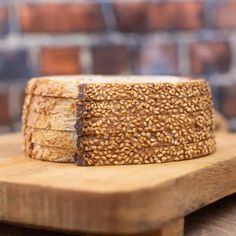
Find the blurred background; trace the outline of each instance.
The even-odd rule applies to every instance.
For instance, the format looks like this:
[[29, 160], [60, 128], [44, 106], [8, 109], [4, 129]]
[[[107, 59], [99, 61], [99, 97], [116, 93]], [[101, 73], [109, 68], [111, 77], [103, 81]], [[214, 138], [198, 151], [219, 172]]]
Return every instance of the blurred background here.
[[236, 0], [230, 0], [125, 0], [116, 0], [110, 1], [96, 0], [0, 0], [0, 133], [16, 131], [20, 129], [20, 118], [24, 93], [24, 87], [27, 80], [32, 76], [70, 74], [144, 74], [180, 75], [207, 78], [212, 87], [215, 107], [227, 118], [231, 131], [236, 130], [236, 13]]

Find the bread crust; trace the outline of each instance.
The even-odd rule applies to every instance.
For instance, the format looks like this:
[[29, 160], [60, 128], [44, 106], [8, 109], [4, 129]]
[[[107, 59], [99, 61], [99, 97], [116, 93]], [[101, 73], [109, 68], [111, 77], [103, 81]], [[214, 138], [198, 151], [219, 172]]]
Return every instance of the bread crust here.
[[[122, 149], [126, 148], [133, 151], [137, 150], [141, 150], [144, 148], [150, 148], [160, 146], [164, 146], [179, 145], [188, 143], [192, 143], [208, 139], [214, 137], [214, 133], [211, 127], [207, 127], [203, 128], [199, 128], [172, 130], [164, 130], [155, 132], [141, 133], [136, 133], [132, 134], [128, 133], [122, 133], [116, 134], [104, 135], [82, 136], [80, 143], [80, 151], [107, 150]], [[76, 151], [77, 149], [77, 136], [75, 132], [47, 130], [26, 127], [26, 135], [31, 136], [31, 142], [37, 144], [44, 146], [63, 148], [69, 148]]]
[[[77, 153], [77, 158], [78, 160], [78, 155], [83, 155], [83, 165], [88, 166], [95, 165], [111, 165], [134, 164], [150, 164], [166, 162], [174, 161], [187, 160], [207, 155], [213, 153], [215, 150], [215, 139], [212, 138], [207, 140], [189, 144], [177, 146], [165, 147], [158, 147], [154, 149], [148, 149], [148, 151], [144, 150], [143, 152], [127, 152], [121, 155], [119, 155], [120, 150], [115, 153], [110, 151], [104, 152], [85, 152], [81, 154]], [[72, 149], [68, 149], [58, 148], [43, 146], [36, 144], [31, 144], [32, 150], [28, 154], [28, 156], [34, 159], [47, 161], [58, 162], [73, 162], [75, 154]], [[81, 163], [77, 160], [77, 164], [81, 165]]]
[[31, 79], [27, 84], [26, 89], [26, 94], [31, 95], [36, 95], [54, 97], [77, 98], [78, 94], [78, 87], [80, 83], [80, 79], [76, 76], [71, 76], [62, 77], [64, 76], [59, 76], [57, 77], [44, 77]]
[[[35, 78], [29, 81], [26, 88], [26, 93], [31, 95], [50, 96], [54, 97], [77, 98], [78, 94], [78, 88], [80, 84], [86, 84], [85, 96], [87, 101], [94, 100], [96, 101], [101, 100], [140, 99], [148, 99], [167, 98], [171, 96], [178, 98], [198, 96], [206, 95], [210, 93], [210, 89], [208, 83], [204, 80], [190, 80], [186, 78], [162, 76], [108, 76], [82, 75], [80, 76], [52, 76], [37, 78]], [[179, 79], [175, 82], [170, 82], [174, 80]], [[101, 81], [98, 83], [94, 81]], [[135, 82], [135, 80], [140, 82]]]
[[[143, 115], [141, 116], [148, 115], [176, 114], [189, 113], [208, 109], [212, 107], [212, 99], [210, 94], [206, 96], [178, 99], [173, 99], [164, 101], [160, 100], [156, 100], [152, 99], [144, 101], [136, 100], [125, 100], [103, 101], [95, 101], [83, 103], [83, 115], [83, 119], [86, 119], [96, 117], [126, 116]], [[32, 96], [32, 103], [29, 109], [29, 112], [34, 112], [50, 116], [51, 115], [60, 114], [60, 113], [68, 117], [76, 117], [77, 106], [82, 104], [78, 99], [69, 99], [62, 98], [50, 97]], [[79, 117], [81, 112], [79, 109], [78, 113]], [[26, 98], [30, 96], [29, 94]]]
[[[45, 77], [31, 80], [28, 84], [26, 90], [27, 94], [24, 105], [22, 119], [26, 154], [30, 157], [37, 159], [58, 162], [72, 162], [74, 157], [79, 165], [104, 165], [156, 163], [189, 159], [209, 154], [215, 150], [215, 142], [213, 130], [212, 100], [210, 90], [207, 82], [203, 80], [190, 81], [186, 79], [176, 79], [172, 82], [161, 77], [153, 77], [149, 79], [145, 77], [128, 77], [80, 76], [66, 77]], [[93, 78], [99, 79], [97, 83]], [[109, 77], [112, 82], [107, 82]], [[138, 82], [132, 82], [136, 78]]]
[[[87, 119], [84, 119], [83, 124], [82, 135], [91, 135], [98, 134], [102, 135], [114, 133], [126, 132], [127, 130], [131, 130], [134, 132], [150, 131], [154, 132], [159, 130], [168, 129], [179, 129], [189, 127], [204, 127], [213, 125], [213, 116], [212, 109], [207, 109], [207, 110], [191, 113], [178, 114], [170, 115], [161, 115], [139, 116], [103, 117]], [[76, 117], [67, 117], [62, 110], [61, 114], [56, 114], [48, 116], [30, 111], [28, 114], [28, 118], [25, 124], [29, 127], [42, 129], [46, 129], [66, 131], [75, 131]]]
[[110, 100], [133, 99], [143, 100], [154, 99], [158, 100], [160, 99], [164, 100], [168, 100], [172, 98], [188, 98], [202, 96], [210, 94], [210, 89], [208, 83], [204, 80], [196, 80], [190, 81], [191, 80], [187, 81], [173, 83], [169, 82], [159, 83], [146, 83], [120, 84], [122, 83], [114, 84], [109, 84], [105, 83], [101, 84], [91, 84], [93, 83], [86, 84], [86, 87], [84, 95], [86, 101]]
[[75, 160], [77, 164], [81, 166], [106, 165], [136, 164], [150, 164], [167, 162], [174, 161], [187, 160], [204, 156], [211, 154], [215, 151], [215, 138], [210, 138], [210, 139], [193, 143], [183, 144], [185, 145], [162, 147], [156, 147], [145, 149], [143, 149], [141, 153], [139, 150], [134, 151], [130, 150], [116, 150], [114, 153], [114, 150], [100, 151], [102, 150], [96, 150], [88, 152], [77, 153]]

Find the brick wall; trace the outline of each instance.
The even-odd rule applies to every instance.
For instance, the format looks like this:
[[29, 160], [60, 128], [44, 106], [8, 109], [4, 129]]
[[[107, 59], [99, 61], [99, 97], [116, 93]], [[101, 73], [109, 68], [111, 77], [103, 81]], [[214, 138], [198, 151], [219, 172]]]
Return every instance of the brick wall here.
[[140, 1], [116, 0], [112, 1], [98, 0], [53, 0], [49, 1], [39, 0], [13, 0], [11, 1], [0, 1], [0, 132], [11, 131], [19, 129], [19, 121], [25, 81], [31, 77], [39, 75], [93, 73], [104, 74], [167, 74], [205, 77], [210, 81], [215, 95], [215, 106], [220, 110], [231, 120], [232, 128], [236, 126], [233, 121], [236, 116], [236, 86], [232, 86], [235, 80], [236, 64], [236, 0], [164, 0]]

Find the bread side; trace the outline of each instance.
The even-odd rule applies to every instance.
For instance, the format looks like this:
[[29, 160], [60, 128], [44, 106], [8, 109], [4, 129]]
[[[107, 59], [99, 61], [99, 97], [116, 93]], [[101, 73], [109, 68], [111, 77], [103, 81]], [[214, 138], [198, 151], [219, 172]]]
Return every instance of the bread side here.
[[[174, 114], [189, 113], [201, 110], [205, 110], [212, 107], [212, 101], [211, 94], [207, 96], [195, 97], [190, 98], [176, 99], [165, 100], [167, 101], [150, 99], [145, 101], [135, 100], [123, 100], [87, 102], [83, 103], [83, 119], [97, 117], [125, 116], [143, 115], [170, 114]], [[32, 96], [32, 104], [30, 108], [30, 112], [34, 112], [50, 116], [55, 114], [62, 113], [67, 117], [76, 117], [76, 112], [77, 106], [82, 104], [76, 99], [70, 99], [50, 97]], [[82, 110], [78, 110], [78, 114], [79, 116]]]
[[49, 130], [27, 127], [26, 130], [26, 135], [31, 136], [31, 142], [35, 144], [39, 144], [45, 146], [63, 148], [69, 148], [75, 151], [76, 153], [77, 147], [77, 135], [75, 131], [74, 132], [66, 131], [61, 131]]
[[[209, 139], [207, 140], [198, 142], [184, 145], [167, 147], [158, 147], [154, 149], [149, 149], [142, 152], [131, 152], [127, 150], [125, 153], [121, 154], [119, 150], [117, 152], [109, 151], [103, 152], [99, 151], [89, 152], [84, 152], [83, 154], [77, 153], [77, 164], [82, 165], [88, 166], [99, 165], [111, 165], [134, 164], [152, 164], [157, 163], [174, 161], [187, 160], [207, 155], [213, 153], [215, 150], [215, 139]], [[36, 144], [32, 144], [32, 150], [29, 154], [30, 157], [39, 160], [58, 162], [73, 162], [75, 154], [71, 149], [49, 147]], [[78, 159], [82, 157], [84, 162], [81, 163]]]
[[109, 150], [126, 150], [135, 151], [139, 150], [142, 152], [143, 149], [150, 148], [166, 146], [187, 144], [188, 143], [193, 143], [215, 137], [213, 132], [212, 127], [209, 127], [204, 129], [195, 129], [165, 130], [154, 132], [141, 132], [132, 134], [128, 133], [113, 134], [101, 136], [84, 136], [81, 138], [79, 151], [89, 151], [100, 150], [104, 151]]
[[49, 96], [56, 97], [77, 98], [78, 94], [78, 87], [80, 83], [80, 79], [76, 77], [66, 76], [60, 76], [56, 77], [44, 77], [31, 79], [27, 84], [26, 89], [26, 94], [32, 95]]
[[204, 141], [199, 141], [199, 142], [176, 146], [160, 147], [156, 147], [144, 149], [140, 152], [140, 150], [133, 151], [128, 149], [124, 150], [108, 150], [106, 151], [96, 150], [88, 152], [81, 152], [83, 153], [78, 152], [75, 159], [78, 165], [86, 166], [87, 165], [91, 166], [96, 165], [109, 165], [132, 164], [151, 164], [164, 162], [186, 160], [191, 159], [207, 155], [213, 153], [215, 150], [215, 141], [214, 137]]
[[[145, 131], [153, 131], [151, 132], [159, 131], [165, 129], [178, 129], [196, 127], [203, 127], [212, 126], [213, 122], [213, 118], [212, 109], [207, 109], [207, 110], [191, 113], [168, 115], [132, 116], [110, 117], [83, 119], [83, 124], [82, 135], [89, 135], [98, 134], [102, 135], [106, 134], [127, 132], [133, 133]], [[43, 114], [36, 113], [31, 111], [28, 115], [28, 118], [25, 124], [30, 127], [42, 129], [48, 129], [66, 131], [75, 131], [76, 117], [68, 117], [64, 115], [63, 111], [59, 114], [47, 116]]]
[[210, 90], [209, 86], [207, 82], [203, 80], [197, 81], [187, 81], [183, 82], [171, 83], [171, 81], [167, 83], [148, 83], [118, 84], [120, 83], [112, 84], [106, 84], [108, 83], [100, 84], [85, 84], [85, 90], [84, 95], [86, 101], [111, 100], [139, 99], [142, 100], [154, 99], [158, 100], [160, 99], [164, 100], [168, 100], [172, 98], [187, 98], [207, 95], [210, 94]]
[[212, 105], [209, 86], [205, 80], [193, 81], [174, 79], [172, 83], [169, 78], [153, 77], [149, 79], [145, 77], [110, 77], [112, 82], [108, 82], [107, 77], [92, 77], [74, 76], [76, 77], [46, 77], [29, 81], [26, 91], [28, 95], [24, 107], [23, 121], [25, 141], [25, 149], [28, 156], [36, 159], [60, 162], [71, 162], [76, 155], [78, 165], [103, 165], [156, 163], [189, 159], [212, 153], [215, 149], [215, 144], [213, 130]]
[[[207, 127], [203, 128], [194, 128], [174, 130], [165, 130], [154, 132], [140, 132], [131, 134], [127, 132], [128, 133], [123, 133], [106, 135], [102, 135], [85, 136], [81, 137], [80, 144], [80, 151], [106, 150], [123, 149], [128, 149], [132, 151], [138, 150], [142, 150], [144, 148], [150, 148], [160, 146], [164, 146], [179, 145], [188, 143], [192, 143], [208, 139], [214, 137], [212, 127]], [[31, 143], [39, 144], [45, 146], [63, 148], [70, 148], [76, 151], [77, 149], [77, 136], [75, 132], [71, 132], [48, 130], [38, 129], [26, 127], [26, 135], [31, 135]]]
[[43, 146], [35, 144], [32, 144], [32, 150], [29, 154], [28, 152], [28, 156], [34, 159], [39, 160], [55, 162], [74, 162], [74, 158], [75, 154], [74, 150], [68, 149], [56, 148]]
[[30, 113], [31, 111], [42, 114], [46, 115], [50, 115], [62, 113], [66, 116], [76, 117], [77, 107], [78, 100], [70, 98], [70, 99], [63, 98], [47, 97], [27, 95], [26, 99], [30, 96], [32, 96], [31, 101], [31, 105], [29, 108]]
[[[120, 100], [112, 101], [90, 102], [84, 102], [82, 109], [83, 115], [83, 119], [96, 117], [125, 116], [137, 116], [142, 115], [140, 116], [151, 115], [162, 115], [166, 114], [170, 115], [173, 114], [190, 113], [203, 110], [210, 109], [212, 106], [212, 99], [210, 95], [209, 96], [205, 96], [179, 99], [159, 100], [150, 99], [145, 101], [133, 100]], [[81, 115], [81, 110], [79, 109], [77, 114]]]
[[62, 112], [54, 115], [50, 115], [50, 116], [34, 112], [32, 110], [28, 113], [28, 117], [26, 121], [27, 126], [32, 127], [44, 129], [48, 129], [66, 131], [75, 131], [76, 116], [67, 116]]

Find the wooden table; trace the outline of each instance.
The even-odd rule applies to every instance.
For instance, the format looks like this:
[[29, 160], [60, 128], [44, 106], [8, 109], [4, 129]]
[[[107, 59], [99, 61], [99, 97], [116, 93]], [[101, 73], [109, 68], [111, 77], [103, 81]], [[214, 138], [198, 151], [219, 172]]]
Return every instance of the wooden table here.
[[106, 167], [81, 167], [71, 164], [57, 164], [32, 160], [24, 156], [21, 147], [21, 135], [5, 135], [0, 138], [0, 221], [49, 229], [72, 232], [77, 232], [121, 234], [148, 233], [148, 235], [183, 235], [183, 217], [194, 211], [219, 199], [236, 192], [236, 135], [220, 134], [217, 138], [218, 145], [217, 152], [213, 155], [193, 160], [165, 164]]
[[[228, 197], [226, 197], [193, 213], [185, 217], [185, 236], [220, 236], [235, 236], [236, 228], [236, 194], [235, 194]], [[0, 223], [0, 235], [15, 236], [65, 236], [74, 235], [76, 234], [62, 233], [63, 232], [45, 230], [27, 227]], [[157, 236], [159, 234], [156, 232], [151, 234]], [[81, 236], [84, 235], [88, 236], [88, 234], [80, 234]]]

